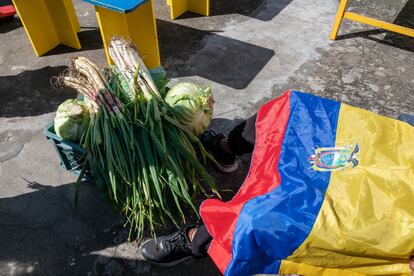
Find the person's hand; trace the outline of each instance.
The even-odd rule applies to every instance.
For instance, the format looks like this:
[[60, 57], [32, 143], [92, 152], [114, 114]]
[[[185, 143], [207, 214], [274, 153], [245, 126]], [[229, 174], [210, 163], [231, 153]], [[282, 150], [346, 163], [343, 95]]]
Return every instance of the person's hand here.
[[411, 271], [412, 269], [411, 276], [414, 276], [414, 255], [412, 256], [411, 256], [409, 264]]

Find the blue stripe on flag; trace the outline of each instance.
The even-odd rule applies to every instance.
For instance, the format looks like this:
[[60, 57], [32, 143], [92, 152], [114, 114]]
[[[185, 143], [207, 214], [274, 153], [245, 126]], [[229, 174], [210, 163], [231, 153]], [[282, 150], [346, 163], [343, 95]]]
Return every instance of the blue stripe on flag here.
[[[275, 273], [279, 271], [281, 261], [289, 256], [302, 244], [309, 234], [321, 207], [330, 178], [330, 173], [312, 170], [308, 159], [314, 152], [317, 147], [334, 147], [338, 117], [340, 109], [340, 103], [304, 93], [293, 91], [290, 100], [290, 116], [283, 142], [278, 170], [281, 177], [281, 184], [269, 193], [255, 198], [245, 204], [239, 217], [235, 231], [232, 248], [232, 259], [224, 275], [251, 275], [257, 273]], [[268, 168], [275, 171], [275, 168]]]

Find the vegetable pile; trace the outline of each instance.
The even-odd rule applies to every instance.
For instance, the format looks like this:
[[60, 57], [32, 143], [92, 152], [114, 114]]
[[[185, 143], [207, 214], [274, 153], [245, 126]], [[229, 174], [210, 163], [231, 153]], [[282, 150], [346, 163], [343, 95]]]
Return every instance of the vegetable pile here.
[[179, 121], [196, 135], [199, 135], [205, 131], [210, 124], [213, 116], [213, 105], [214, 101], [212, 95], [210, 87], [201, 87], [195, 84], [184, 82], [176, 85], [170, 89], [165, 98], [165, 101], [177, 112]]
[[[105, 192], [110, 200], [125, 216], [130, 227], [130, 238], [133, 233], [138, 239], [142, 239], [144, 228], [149, 227], [151, 234], [155, 236], [155, 227], [169, 219], [178, 226], [177, 219], [185, 220], [184, 213], [184, 206], [189, 206], [197, 213], [193, 199], [200, 193], [208, 194], [212, 192], [218, 195], [214, 181], [197, 158], [197, 153], [205, 162], [205, 158], [213, 159], [206, 151], [197, 137], [208, 125], [211, 120], [213, 100], [209, 89], [182, 84], [187, 90], [181, 93], [179, 87], [174, 87], [167, 93], [165, 74], [161, 70], [152, 75], [160, 79], [155, 83], [133, 44], [121, 38], [115, 37], [111, 41], [109, 52], [116, 66], [112, 67], [103, 74], [89, 59], [82, 57], [74, 58], [70, 63], [68, 72], [60, 78], [61, 83], [77, 90], [84, 97], [84, 104], [88, 107], [90, 118], [89, 125], [83, 135], [80, 144], [88, 151], [88, 158], [96, 185]], [[206, 183], [209, 190], [205, 190], [201, 183]], [[78, 183], [83, 176], [81, 173]]]
[[83, 101], [76, 99], [68, 99], [58, 107], [54, 121], [55, 131], [58, 136], [66, 140], [74, 142], [79, 142], [83, 134], [88, 127], [90, 119], [89, 110], [87, 106]]

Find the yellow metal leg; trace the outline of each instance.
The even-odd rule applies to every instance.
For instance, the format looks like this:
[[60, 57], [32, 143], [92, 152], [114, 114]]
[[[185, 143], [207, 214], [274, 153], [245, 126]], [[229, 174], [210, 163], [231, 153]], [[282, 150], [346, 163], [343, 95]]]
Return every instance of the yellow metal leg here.
[[211, 15], [210, 14], [210, 0], [167, 0], [167, 4], [171, 7], [170, 8], [171, 19], [175, 19], [177, 18], [187, 11], [189, 11], [207, 16]]
[[330, 37], [331, 40], [336, 40], [339, 29], [341, 25], [341, 23], [345, 13], [347, 2], [347, 0], [341, 0], [339, 7], [337, 12], [335, 21], [334, 26], [331, 32]]
[[155, 18], [153, 8], [152, 1], [150, 1], [138, 7], [135, 11], [126, 14], [120, 13], [97, 6], [95, 8], [107, 58], [109, 64], [113, 64], [108, 51], [108, 45], [112, 36], [117, 35], [126, 37], [132, 40], [136, 46], [147, 67], [152, 68], [160, 66], [160, 58]]
[[346, 19], [358, 22], [372, 26], [386, 30], [398, 33], [412, 37], [414, 37], [414, 29], [390, 23], [384, 21], [371, 18], [365, 16], [350, 12], [345, 12], [344, 17]]
[[170, 11], [171, 19], [173, 19], [173, 20], [177, 18], [188, 10], [187, 5], [187, 0], [167, 0], [167, 3], [170, 7]]
[[210, 14], [210, 0], [188, 0], [188, 7], [189, 11], [207, 16], [211, 15]]
[[414, 38], [414, 29], [402, 26], [376, 19], [361, 15], [351, 12], [346, 12], [347, 0], [342, 0], [338, 9], [335, 21], [330, 37], [332, 40], [336, 40], [341, 23], [344, 18], [349, 20], [358, 22], [375, 27], [394, 32], [409, 36]]
[[80, 31], [80, 25], [77, 17], [76, 14], [75, 10], [73, 6], [72, 0], [63, 0], [65, 1], [64, 3], [69, 15], [71, 23], [73, 24], [75, 30], [78, 32]]
[[68, 0], [13, 0], [15, 7], [19, 14], [24, 27], [37, 56], [41, 56], [55, 47], [60, 44], [63, 44], [76, 49], [80, 49], [81, 47], [74, 24], [72, 23], [73, 19], [67, 9]]

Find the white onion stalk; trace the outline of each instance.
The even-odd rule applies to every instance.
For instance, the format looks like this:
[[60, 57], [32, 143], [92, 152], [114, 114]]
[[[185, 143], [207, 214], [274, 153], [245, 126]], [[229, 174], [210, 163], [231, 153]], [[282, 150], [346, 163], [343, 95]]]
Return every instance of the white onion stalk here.
[[145, 98], [149, 100], [154, 96], [160, 100], [161, 96], [154, 82], [151, 77], [149, 72], [146, 66], [132, 43], [122, 38], [118, 37], [113, 37], [110, 44], [109, 48], [109, 52], [111, 57], [121, 72], [124, 78], [128, 80], [130, 85], [131, 91], [136, 92], [134, 85], [135, 82], [134, 77], [135, 74], [138, 70], [138, 76], [136, 80], [139, 87], [143, 93]]

